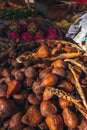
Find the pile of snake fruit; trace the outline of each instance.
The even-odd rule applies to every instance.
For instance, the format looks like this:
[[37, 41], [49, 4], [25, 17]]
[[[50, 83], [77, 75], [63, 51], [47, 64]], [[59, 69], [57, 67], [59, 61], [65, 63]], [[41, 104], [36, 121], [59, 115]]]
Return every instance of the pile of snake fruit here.
[[82, 50], [79, 46], [73, 43], [61, 40], [41, 40], [33, 42], [31, 41], [24, 44], [16, 44], [8, 49], [0, 55], [0, 130], [38, 130], [86, 130], [87, 128], [87, 71], [87, 53]]

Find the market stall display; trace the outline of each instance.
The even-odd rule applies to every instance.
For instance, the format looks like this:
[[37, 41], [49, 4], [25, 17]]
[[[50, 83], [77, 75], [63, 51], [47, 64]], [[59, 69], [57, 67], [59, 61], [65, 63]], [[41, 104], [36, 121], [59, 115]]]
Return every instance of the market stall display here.
[[[5, 15], [7, 15], [3, 12], [1, 12], [4, 19], [0, 21], [0, 130], [6, 129], [9, 130], [85, 130], [87, 127], [87, 84], [87, 52], [81, 47], [77, 44], [69, 41], [65, 41], [61, 31], [60, 27], [53, 22], [48, 19], [41, 18], [35, 17], [26, 16], [23, 12], [15, 13], [15, 11], [20, 9], [16, 8], [18, 9], [9, 10], [8, 14], [9, 12], [14, 12], [14, 15], [9, 14], [7, 18]], [[71, 21], [77, 20], [77, 16], [73, 16]], [[25, 11], [24, 7], [21, 11]]]
[[[40, 41], [29, 42], [25, 44], [17, 44], [10, 49], [5, 55], [2, 55], [0, 59], [1, 63], [0, 64], [1, 75], [0, 73], [0, 83], [1, 87], [0, 96], [1, 97], [0, 102], [0, 109], [1, 113], [0, 116], [2, 120], [1, 126], [4, 128], [15, 129], [23, 129], [27, 127], [30, 129], [47, 129], [51, 130], [55, 127], [55, 130], [68, 130], [68, 128], [77, 128], [81, 123], [79, 125], [79, 121], [83, 119], [83, 117], [87, 119], [87, 112], [86, 95], [87, 89], [86, 91], [87, 75], [86, 77], [87, 70], [86, 65], [87, 67], [87, 58], [86, 54], [80, 47], [75, 44], [68, 42], [60, 40], [38, 40]], [[7, 122], [7, 125], [4, 124]]]

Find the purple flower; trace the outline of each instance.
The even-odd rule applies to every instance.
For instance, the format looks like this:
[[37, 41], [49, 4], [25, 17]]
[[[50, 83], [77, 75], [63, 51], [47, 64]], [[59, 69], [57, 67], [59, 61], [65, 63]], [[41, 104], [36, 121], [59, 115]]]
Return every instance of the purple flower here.
[[7, 36], [13, 40], [17, 41], [19, 39], [19, 35], [15, 32], [11, 32], [8, 34], [9, 35]]
[[36, 32], [35, 39], [36, 40], [41, 40], [45, 38], [45, 35], [43, 31], [39, 30]]
[[24, 41], [33, 40], [33, 39], [32, 35], [28, 32], [24, 32], [21, 36], [21, 39]]

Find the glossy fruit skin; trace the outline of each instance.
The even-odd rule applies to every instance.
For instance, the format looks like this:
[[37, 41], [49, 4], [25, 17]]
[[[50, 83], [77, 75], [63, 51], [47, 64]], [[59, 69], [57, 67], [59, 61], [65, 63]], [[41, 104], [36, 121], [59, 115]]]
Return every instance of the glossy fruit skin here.
[[78, 124], [78, 119], [76, 115], [68, 108], [65, 108], [62, 113], [64, 121], [64, 122], [66, 125], [67, 126], [70, 128], [76, 128]]

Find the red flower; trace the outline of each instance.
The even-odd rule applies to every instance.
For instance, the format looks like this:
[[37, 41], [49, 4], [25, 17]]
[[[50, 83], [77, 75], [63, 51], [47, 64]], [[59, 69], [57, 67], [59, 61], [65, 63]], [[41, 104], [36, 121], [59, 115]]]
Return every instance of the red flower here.
[[51, 28], [48, 30], [48, 34], [57, 34], [57, 30], [55, 28]]
[[48, 30], [48, 34], [47, 38], [50, 39], [55, 39], [53, 40], [58, 39], [57, 30], [55, 28], [51, 28]]
[[32, 35], [28, 32], [24, 32], [21, 36], [21, 39], [24, 41], [33, 40], [33, 39]]
[[8, 34], [9, 35], [7, 36], [13, 40], [17, 41], [19, 39], [19, 35], [15, 32], [11, 32]]

